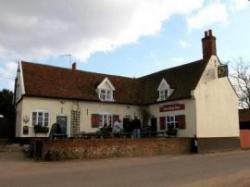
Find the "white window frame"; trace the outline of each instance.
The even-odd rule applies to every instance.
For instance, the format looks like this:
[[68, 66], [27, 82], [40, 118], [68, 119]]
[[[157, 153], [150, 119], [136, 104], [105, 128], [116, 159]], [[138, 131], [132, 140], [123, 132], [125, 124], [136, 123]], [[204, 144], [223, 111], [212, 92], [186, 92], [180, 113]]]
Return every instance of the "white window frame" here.
[[106, 77], [97, 87], [97, 91], [99, 99], [102, 101], [114, 101], [113, 94], [113, 93], [115, 90], [115, 88], [108, 78]]
[[173, 128], [176, 128], [176, 115], [167, 115], [166, 118], [166, 125], [168, 129], [169, 125], [169, 124], [173, 124]]
[[113, 114], [98, 114], [101, 115], [101, 120], [102, 118], [101, 122], [101, 126], [99, 127], [104, 127], [105, 122], [107, 122], [107, 127], [110, 126], [110, 123], [112, 128], [113, 124]]
[[[31, 112], [31, 119], [32, 125], [36, 125], [47, 126], [45, 127], [49, 126], [50, 122], [50, 115], [49, 111], [45, 110], [35, 110]], [[39, 125], [39, 113], [42, 113], [42, 121]], [[36, 117], [35, 122], [34, 124], [33, 117], [33, 113], [36, 113]], [[48, 114], [48, 118], [49, 119], [45, 120], [45, 115]]]
[[172, 94], [174, 90], [170, 88], [170, 86], [164, 78], [163, 78], [160, 84], [159, 85], [157, 91], [158, 89], [159, 96], [157, 100], [158, 101], [163, 101], [167, 100], [168, 97]]
[[161, 89], [163, 90], [159, 90], [159, 101], [163, 101], [167, 99], [168, 97], [168, 90], [166, 89]]
[[[114, 100], [113, 97], [113, 91], [110, 89], [99, 89], [99, 99], [103, 101], [113, 101]], [[103, 92], [105, 93], [102, 93]]]

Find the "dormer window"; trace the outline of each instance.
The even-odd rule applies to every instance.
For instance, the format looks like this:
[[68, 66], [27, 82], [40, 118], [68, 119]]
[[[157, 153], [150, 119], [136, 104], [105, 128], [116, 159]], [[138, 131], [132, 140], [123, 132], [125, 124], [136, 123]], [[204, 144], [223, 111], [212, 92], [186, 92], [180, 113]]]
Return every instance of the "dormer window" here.
[[168, 95], [168, 90], [160, 90], [159, 93], [159, 99], [162, 101], [167, 99]]
[[97, 90], [98, 96], [101, 101], [114, 101], [113, 94], [113, 93], [115, 90], [114, 86], [112, 84], [109, 80], [110, 79], [106, 78], [98, 85]]
[[111, 90], [105, 89], [101, 89], [100, 88], [99, 97], [102, 101], [113, 101], [113, 91]]
[[101, 100], [105, 100], [106, 98], [106, 90], [102, 90], [104, 89], [100, 90], [100, 96], [99, 96]]
[[174, 90], [170, 88], [170, 87], [166, 80], [163, 78], [157, 90], [158, 90], [159, 94], [159, 96], [157, 100], [158, 101], [162, 101], [167, 100], [167, 98], [171, 95]]

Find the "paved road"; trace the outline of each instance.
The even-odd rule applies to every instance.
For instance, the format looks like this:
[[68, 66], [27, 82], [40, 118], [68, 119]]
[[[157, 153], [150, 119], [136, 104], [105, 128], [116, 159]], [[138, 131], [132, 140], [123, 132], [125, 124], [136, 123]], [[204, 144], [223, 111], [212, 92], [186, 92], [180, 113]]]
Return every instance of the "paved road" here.
[[171, 156], [163, 156], [143, 158], [127, 158], [84, 161], [54, 162], [35, 162], [30, 160], [20, 159], [20, 156], [8, 155], [5, 153], [0, 153], [0, 186], [6, 187], [10, 186], [27, 187], [51, 186], [90, 187], [102, 186], [106, 187], [138, 187], [177, 186], [191, 187], [222, 186], [235, 186], [233, 187], [243, 186], [250, 187], [250, 151], [238, 151], [232, 152], [211, 154], [193, 155]]

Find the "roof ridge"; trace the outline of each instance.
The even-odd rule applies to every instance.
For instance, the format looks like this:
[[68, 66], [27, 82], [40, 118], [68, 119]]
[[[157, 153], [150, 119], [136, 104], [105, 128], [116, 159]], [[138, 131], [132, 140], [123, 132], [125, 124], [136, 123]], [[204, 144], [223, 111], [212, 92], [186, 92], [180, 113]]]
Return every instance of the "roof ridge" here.
[[171, 70], [185, 67], [185, 66], [197, 63], [203, 63], [200, 61], [203, 61], [203, 59], [199, 59], [201, 60], [198, 60], [191, 62], [176, 66], [175, 66], [161, 70], [148, 74], [137, 78], [138, 79], [144, 78], [149, 76], [163, 72], [169, 70]]
[[[77, 69], [73, 71], [77, 71], [83, 73], [98, 74], [96, 75], [108, 76], [106, 77], [111, 76], [116, 77], [125, 78], [133, 80], [139, 80], [146, 77], [163, 72], [167, 70], [170, 70], [184, 67], [185, 66], [197, 63], [202, 63], [200, 62], [204, 60], [203, 59], [199, 59], [201, 60], [198, 60], [191, 62], [176, 66], [168, 68], [158, 71], [152, 73], [139, 77], [135, 78], [131, 77], [117, 75], [111, 74], [102, 73], [89, 71], [81, 70]], [[72, 69], [64, 67], [57, 66], [48, 64], [43, 64], [34, 62], [26, 61], [21, 61], [21, 63], [27, 63], [35, 65], [46, 66], [52, 68], [56, 68], [63, 69], [68, 71], [72, 71]]]
[[[88, 73], [93, 74], [106, 76], [109, 77], [107, 76], [117, 77], [130, 79], [133, 80], [138, 78], [136, 78], [123, 76], [111, 74], [102, 73], [90, 71], [88, 71], [76, 69], [77, 70], [73, 70], [81, 73]], [[56, 66], [57, 65], [43, 64], [34, 62], [22, 61], [21, 62], [21, 63], [25, 63], [35, 65], [42, 66], [46, 66], [50, 68], [61, 69], [69, 71], [72, 71], [72, 69], [64, 67]]]

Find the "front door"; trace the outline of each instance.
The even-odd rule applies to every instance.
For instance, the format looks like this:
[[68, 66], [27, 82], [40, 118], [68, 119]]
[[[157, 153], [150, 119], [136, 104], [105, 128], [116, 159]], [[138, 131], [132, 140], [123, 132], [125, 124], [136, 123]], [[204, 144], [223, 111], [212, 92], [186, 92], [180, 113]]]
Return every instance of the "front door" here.
[[157, 131], [157, 118], [151, 118], [151, 129], [153, 133], [156, 133]]
[[57, 116], [57, 120], [56, 120], [59, 125], [60, 129], [61, 129], [61, 133], [63, 134], [67, 134], [67, 116]]
[[131, 127], [130, 123], [130, 119], [128, 118], [123, 118], [123, 129], [125, 133], [131, 133], [132, 131], [130, 125]]

